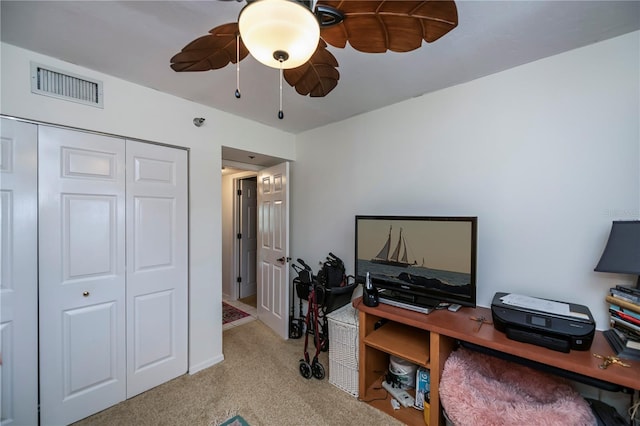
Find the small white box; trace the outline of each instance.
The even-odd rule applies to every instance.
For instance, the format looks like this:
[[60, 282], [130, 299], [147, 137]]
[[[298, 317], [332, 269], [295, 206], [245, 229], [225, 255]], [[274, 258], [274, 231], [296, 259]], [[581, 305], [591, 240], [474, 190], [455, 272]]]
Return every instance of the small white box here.
[[430, 384], [430, 373], [428, 369], [421, 367], [419, 367], [416, 372], [416, 395], [414, 405], [415, 408], [422, 410], [424, 409], [424, 403], [429, 402]]

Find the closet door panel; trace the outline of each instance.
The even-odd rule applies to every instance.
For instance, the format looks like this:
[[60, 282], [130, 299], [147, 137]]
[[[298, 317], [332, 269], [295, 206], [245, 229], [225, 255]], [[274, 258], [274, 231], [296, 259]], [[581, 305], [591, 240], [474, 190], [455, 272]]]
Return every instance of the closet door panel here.
[[1, 134], [0, 141], [0, 341], [0, 353], [3, 361], [0, 370], [0, 422], [3, 426], [16, 425], [33, 425], [38, 423], [38, 380], [37, 275], [37, 125], [1, 118], [0, 123]]
[[39, 126], [39, 198], [40, 220], [39, 240], [40, 356], [40, 383], [41, 419], [43, 424], [67, 424], [85, 417], [124, 400], [126, 396], [125, 298], [125, 141], [111, 137], [44, 126]]
[[136, 196], [134, 208], [135, 250], [136, 271], [152, 270], [165, 267], [170, 268], [174, 267], [173, 251], [174, 229], [173, 223], [175, 220], [176, 202], [175, 198], [165, 198]]
[[[67, 310], [62, 315], [63, 333], [62, 338], [63, 342], [64, 364], [65, 375], [64, 380], [64, 399], [73, 398], [82, 393], [91, 392], [96, 388], [116, 382], [118, 378], [118, 369], [116, 351], [119, 345], [117, 341], [117, 311], [115, 303], [109, 302]], [[86, 358], [90, 358], [91, 362], [86, 362]]]
[[117, 247], [117, 197], [106, 195], [89, 195], [61, 194], [62, 235], [62, 256], [65, 261], [63, 265], [63, 279], [65, 283], [74, 280], [96, 279], [100, 277], [107, 278], [116, 274], [118, 265], [117, 258], [118, 254]]
[[127, 364], [128, 379], [127, 396], [128, 398], [187, 372], [188, 302], [187, 189], [187, 152], [182, 150], [142, 143], [127, 141], [127, 227], [128, 231], [127, 248]]

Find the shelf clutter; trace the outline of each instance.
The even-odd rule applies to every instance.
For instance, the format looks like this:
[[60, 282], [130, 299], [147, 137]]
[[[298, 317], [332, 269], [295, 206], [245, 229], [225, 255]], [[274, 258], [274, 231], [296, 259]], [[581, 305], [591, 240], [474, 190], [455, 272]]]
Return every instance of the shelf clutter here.
[[640, 360], [640, 289], [621, 285], [618, 285], [609, 289], [609, 295], [606, 296], [606, 300], [609, 304], [610, 322], [610, 329], [603, 332], [608, 342], [618, 357], [627, 359]]

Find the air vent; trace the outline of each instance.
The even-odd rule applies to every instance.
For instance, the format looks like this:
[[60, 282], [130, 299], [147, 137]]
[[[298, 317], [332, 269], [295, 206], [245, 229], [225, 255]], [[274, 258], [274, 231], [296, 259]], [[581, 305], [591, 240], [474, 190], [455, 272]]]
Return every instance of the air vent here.
[[48, 96], [103, 108], [103, 82], [76, 75], [53, 68], [32, 62], [31, 65], [31, 83], [32, 93]]

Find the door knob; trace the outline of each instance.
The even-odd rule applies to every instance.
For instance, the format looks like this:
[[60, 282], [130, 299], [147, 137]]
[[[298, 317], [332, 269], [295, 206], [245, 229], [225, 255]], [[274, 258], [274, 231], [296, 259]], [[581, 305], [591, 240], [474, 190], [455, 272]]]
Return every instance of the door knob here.
[[275, 259], [279, 262], [283, 264], [285, 263], [285, 257], [280, 257], [282, 258]]
[[88, 297], [90, 295], [89, 291], [84, 291], [83, 294], [84, 297]]

